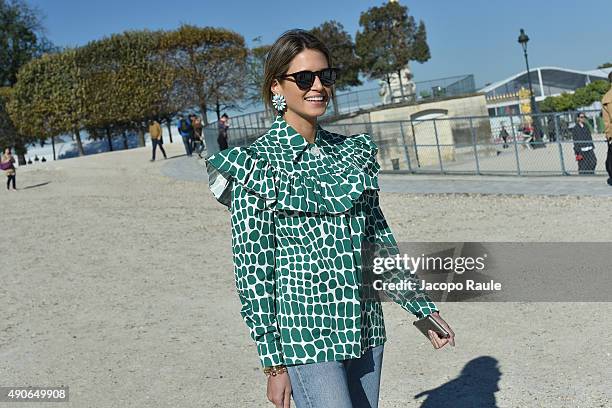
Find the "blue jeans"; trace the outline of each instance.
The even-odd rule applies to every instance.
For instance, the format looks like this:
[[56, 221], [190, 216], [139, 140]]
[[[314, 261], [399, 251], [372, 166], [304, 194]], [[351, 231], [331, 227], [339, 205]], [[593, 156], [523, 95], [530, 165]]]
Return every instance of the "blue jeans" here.
[[359, 358], [336, 361], [304, 364], [287, 366], [292, 388], [292, 395], [297, 408], [378, 408], [381, 370], [382, 365], [384, 344], [369, 349]]
[[187, 155], [190, 156], [192, 155], [191, 143], [191, 139], [189, 136], [182, 136], [182, 138], [185, 149]]

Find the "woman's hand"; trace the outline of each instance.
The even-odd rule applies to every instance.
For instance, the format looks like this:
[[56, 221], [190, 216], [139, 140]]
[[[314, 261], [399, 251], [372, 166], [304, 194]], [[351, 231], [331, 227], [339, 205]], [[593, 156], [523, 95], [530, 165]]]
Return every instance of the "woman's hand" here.
[[441, 348], [449, 342], [454, 348], [455, 344], [454, 339], [455, 335], [453, 331], [447, 323], [440, 317], [438, 312], [435, 312], [430, 315], [450, 334], [450, 338], [444, 338], [440, 337], [437, 333], [431, 330], [428, 331], [429, 337], [431, 342], [435, 349]]
[[271, 375], [268, 377], [267, 392], [267, 399], [274, 404], [276, 408], [290, 408], [291, 390], [290, 378], [287, 372], [284, 372], [275, 376]]

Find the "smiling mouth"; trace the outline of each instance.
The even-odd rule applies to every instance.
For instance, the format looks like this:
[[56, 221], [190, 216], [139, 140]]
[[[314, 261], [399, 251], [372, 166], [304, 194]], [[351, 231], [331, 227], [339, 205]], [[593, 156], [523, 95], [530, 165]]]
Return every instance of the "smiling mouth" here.
[[303, 99], [310, 102], [314, 102], [319, 103], [326, 101], [326, 97], [321, 95], [322, 96], [313, 96], [305, 98]]

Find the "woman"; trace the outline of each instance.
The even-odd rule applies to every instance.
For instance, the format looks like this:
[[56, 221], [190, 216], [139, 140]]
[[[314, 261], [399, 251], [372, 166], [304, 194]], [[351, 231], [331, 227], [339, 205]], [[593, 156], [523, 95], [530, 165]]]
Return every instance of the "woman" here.
[[597, 159], [595, 154], [593, 141], [590, 130], [586, 123], [586, 115], [581, 112], [578, 115], [576, 124], [572, 130], [574, 145], [574, 151], [579, 170], [579, 174], [594, 174], [597, 163]]
[[199, 158], [202, 158], [202, 153], [205, 147], [203, 137], [203, 127], [201, 119], [199, 116], [195, 116], [193, 121], [194, 137], [192, 151], [195, 151], [198, 155]]
[[[267, 397], [277, 407], [288, 408], [292, 395], [298, 407], [377, 407], [383, 349], [386, 338], [380, 299], [365, 295], [365, 262], [361, 260], [366, 248], [376, 247], [376, 256], [398, 254], [397, 244], [379, 208], [377, 147], [368, 134], [347, 136], [326, 132], [316, 121], [326, 110], [336, 77], [327, 48], [317, 38], [302, 30], [291, 30], [282, 35], [270, 49], [265, 65], [263, 100], [279, 112], [268, 132], [246, 147], [234, 147], [210, 156], [207, 160], [210, 188], [216, 198], [230, 209], [231, 215], [234, 269], [237, 289], [242, 305], [241, 313], [255, 341], [264, 373], [268, 374]], [[442, 339], [430, 331], [430, 340], [436, 349], [454, 341], [454, 334], [438, 314], [437, 308], [424, 293], [415, 291], [394, 300], [407, 310], [420, 317], [432, 314], [451, 334], [451, 339]]]
[[12, 156], [10, 147], [6, 147], [3, 154], [0, 159], [0, 163], [10, 163], [10, 166], [4, 171], [7, 176], [7, 190], [10, 190], [10, 186], [12, 183], [13, 191], [17, 191], [16, 186], [16, 170], [13, 164], [15, 163], [15, 158]]

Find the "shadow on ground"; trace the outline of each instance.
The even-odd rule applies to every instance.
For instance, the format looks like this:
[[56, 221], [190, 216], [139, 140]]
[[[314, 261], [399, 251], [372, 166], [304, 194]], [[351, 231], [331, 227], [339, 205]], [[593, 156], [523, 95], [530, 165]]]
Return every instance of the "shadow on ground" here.
[[22, 190], [36, 188], [41, 187], [47, 185], [51, 183], [50, 181], [46, 182], [33, 185], [26, 186], [22, 188]]
[[454, 408], [470, 408], [474, 407], [485, 408], [497, 408], [496, 401], [495, 392], [499, 391], [498, 382], [502, 376], [498, 366], [498, 360], [489, 356], [482, 356], [472, 360], [465, 365], [459, 377], [448, 382], [436, 388], [419, 393], [413, 398], [418, 399], [426, 396], [426, 399], [422, 402], [421, 408], [436, 408], [450, 406]]

